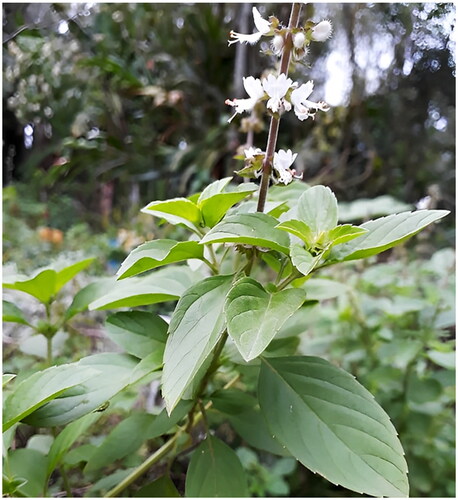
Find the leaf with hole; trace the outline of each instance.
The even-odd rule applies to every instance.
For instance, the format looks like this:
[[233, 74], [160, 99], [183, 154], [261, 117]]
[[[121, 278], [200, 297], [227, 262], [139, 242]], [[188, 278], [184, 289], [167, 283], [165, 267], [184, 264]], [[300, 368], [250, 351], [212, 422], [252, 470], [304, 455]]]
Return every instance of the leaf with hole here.
[[372, 395], [355, 380], [353, 376], [322, 359], [314, 357], [303, 356], [264, 359], [261, 368], [258, 391], [261, 409], [273, 434], [303, 465], [325, 477], [331, 482], [357, 492], [374, 496], [407, 497], [409, 490], [406, 461], [396, 431], [384, 410], [377, 404]]
[[225, 311], [228, 333], [234, 341], [240, 353], [247, 362], [259, 356], [265, 350], [285, 321], [301, 306], [305, 299], [305, 291], [298, 289], [287, 289], [272, 294], [267, 292], [260, 283], [251, 278], [245, 277], [236, 282], [227, 295], [225, 306]]

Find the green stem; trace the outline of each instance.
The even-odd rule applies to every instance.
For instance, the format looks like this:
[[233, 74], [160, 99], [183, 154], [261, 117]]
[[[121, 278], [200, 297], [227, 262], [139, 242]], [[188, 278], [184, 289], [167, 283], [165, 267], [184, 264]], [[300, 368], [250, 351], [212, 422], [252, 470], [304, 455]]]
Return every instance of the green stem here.
[[[270, 175], [272, 170], [272, 163], [278, 136], [279, 124], [280, 118], [272, 115], [270, 125], [265, 157], [263, 162], [262, 175], [258, 200], [257, 211], [262, 212], [264, 211], [268, 188]], [[293, 3], [290, 16], [287, 34], [286, 32], [284, 47], [280, 64], [280, 69], [279, 73], [287, 75], [290, 62], [291, 53], [293, 45], [291, 29], [298, 26], [301, 7], [301, 3]]]
[[298, 271], [294, 269], [291, 275], [284, 280], [278, 285], [277, 289], [280, 290], [284, 289], [287, 286], [292, 282], [302, 276], [302, 274], [298, 272]]
[[219, 272], [217, 267], [211, 262], [207, 259], [205, 258], [200, 259], [209, 267], [214, 275], [217, 275]]
[[[172, 437], [160, 448], [155, 452], [144, 462], [105, 495], [108, 498], [117, 496], [137, 479], [147, 472], [148, 469], [168, 453], [175, 448], [175, 443], [184, 431], [183, 429], [179, 429], [179, 431]], [[227, 390], [235, 384], [240, 377], [240, 374], [238, 374], [230, 380], [223, 388], [223, 390]], [[199, 422], [202, 417], [202, 412], [196, 415], [194, 421], [195, 423]], [[207, 411], [212, 405], [212, 401], [210, 401], [203, 407]]]
[[47, 343], [47, 362], [48, 366], [52, 366], [53, 359], [52, 346], [52, 337], [46, 337]]

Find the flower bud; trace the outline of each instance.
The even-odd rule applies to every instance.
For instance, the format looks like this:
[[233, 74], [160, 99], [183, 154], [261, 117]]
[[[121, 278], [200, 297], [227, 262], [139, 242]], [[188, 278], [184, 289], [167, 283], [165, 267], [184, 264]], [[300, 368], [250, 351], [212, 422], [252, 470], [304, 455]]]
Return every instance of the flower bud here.
[[293, 37], [293, 41], [294, 47], [298, 49], [302, 49], [305, 43], [306, 39], [306, 38], [303, 32], [297, 32]]
[[276, 56], [281, 55], [284, 45], [284, 39], [282, 35], [275, 35], [272, 41], [272, 49]]
[[331, 36], [332, 32], [332, 25], [330, 21], [328, 20], [324, 20], [317, 24], [312, 30], [312, 39], [316, 41], [323, 42], [329, 38]]

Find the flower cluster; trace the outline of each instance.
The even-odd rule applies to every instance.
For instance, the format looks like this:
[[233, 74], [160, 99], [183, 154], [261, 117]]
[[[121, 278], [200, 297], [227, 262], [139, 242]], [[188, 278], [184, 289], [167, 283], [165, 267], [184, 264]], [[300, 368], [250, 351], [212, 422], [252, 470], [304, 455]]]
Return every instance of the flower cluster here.
[[[246, 112], [252, 112], [251, 116], [257, 115], [253, 112], [259, 103], [266, 101], [266, 106], [270, 113], [278, 119], [279, 115], [292, 109], [299, 120], [303, 121], [309, 117], [314, 118], [317, 111], [328, 111], [329, 107], [324, 101], [314, 102], [308, 99], [313, 91], [313, 80], [301, 85], [295, 82], [284, 73], [277, 75], [270, 74], [265, 78], [261, 79], [251, 76], [243, 78], [243, 85], [249, 97], [244, 99], [226, 99], [226, 104], [233, 107], [235, 111], [229, 122], [238, 114]], [[302, 27], [286, 28], [280, 25], [278, 19], [272, 16], [268, 20], [263, 18], [257, 9], [253, 6], [253, 18], [257, 31], [251, 34], [243, 34], [231, 31], [229, 45], [237, 42], [253, 44], [257, 42], [264, 36], [272, 37], [271, 46], [272, 52], [277, 56], [281, 56], [285, 48], [285, 42], [287, 35], [291, 36], [291, 44], [288, 49], [294, 60], [301, 60], [307, 53], [309, 44], [313, 41], [323, 42], [332, 35], [332, 25], [330, 21], [326, 20], [316, 23], [309, 21]], [[244, 168], [237, 172], [241, 176], [258, 178], [262, 174], [264, 165], [272, 163], [271, 178], [276, 183], [289, 184], [293, 178], [302, 178], [291, 167], [298, 155], [290, 150], [280, 150], [274, 153], [273, 158], [266, 158], [266, 153], [258, 148], [250, 147], [244, 150]]]
[[[296, 170], [291, 168], [297, 156], [297, 154], [288, 149], [287, 151], [283, 150], [274, 153], [273, 161], [272, 163], [273, 167], [271, 177], [274, 183], [278, 183], [289, 184], [294, 178], [301, 179], [303, 174], [297, 175]], [[259, 148], [250, 147], [244, 150], [245, 160], [245, 167], [241, 170], [237, 172], [241, 176], [258, 178], [262, 173], [263, 163], [265, 159], [265, 153]]]
[[[272, 15], [268, 20], [263, 18], [255, 6], [252, 10], [254, 22], [257, 31], [251, 34], [243, 34], [231, 31], [230, 36], [234, 40], [229, 40], [228, 45], [239, 42], [244, 43], [255, 44], [264, 36], [273, 37], [271, 44], [272, 51], [276, 56], [281, 56], [285, 42], [285, 36], [287, 29], [281, 26], [278, 19]], [[308, 22], [306, 26], [297, 28], [293, 31], [293, 49], [292, 53], [295, 60], [301, 59], [309, 53], [307, 47], [311, 41], [324, 42], [332, 35], [332, 23], [328, 20], [324, 20], [316, 24], [312, 22]]]
[[317, 102], [310, 101], [309, 98], [313, 90], [313, 82], [311, 81], [299, 86], [283, 73], [277, 76], [271, 74], [262, 80], [256, 79], [252, 76], [243, 78], [243, 83], [246, 91], [249, 96], [249, 99], [227, 99], [225, 103], [235, 108], [235, 114], [228, 120], [230, 121], [238, 114], [253, 110], [257, 103], [267, 100], [267, 108], [273, 113], [279, 113], [285, 111], [289, 111], [293, 108], [298, 119], [302, 121], [310, 117], [314, 118], [316, 111], [320, 110], [325, 112], [329, 110], [329, 106], [323, 101]]

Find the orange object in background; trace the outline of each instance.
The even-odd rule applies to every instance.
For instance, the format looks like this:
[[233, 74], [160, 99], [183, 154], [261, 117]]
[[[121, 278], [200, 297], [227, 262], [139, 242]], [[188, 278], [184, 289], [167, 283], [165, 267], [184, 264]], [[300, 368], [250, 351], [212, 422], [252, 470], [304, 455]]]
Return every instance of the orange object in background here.
[[64, 235], [61, 230], [48, 227], [39, 227], [37, 230], [38, 235], [41, 240], [49, 242], [57, 246], [62, 244]]

